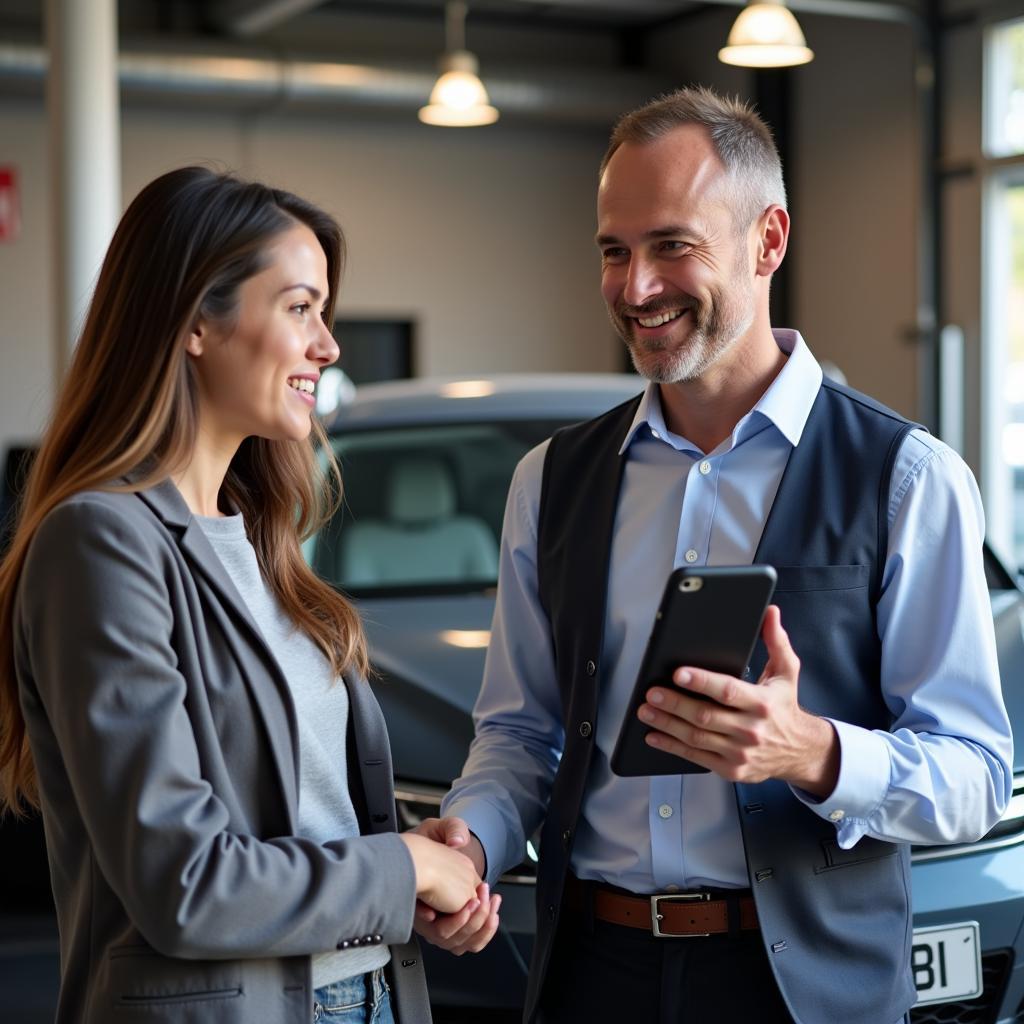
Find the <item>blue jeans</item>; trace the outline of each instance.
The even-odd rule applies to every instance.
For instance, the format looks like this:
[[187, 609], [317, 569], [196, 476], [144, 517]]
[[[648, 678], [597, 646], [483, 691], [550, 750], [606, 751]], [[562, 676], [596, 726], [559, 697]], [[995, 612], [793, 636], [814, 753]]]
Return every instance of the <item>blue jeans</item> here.
[[390, 1002], [389, 990], [382, 967], [371, 972], [333, 983], [315, 990], [313, 1021], [328, 1024], [395, 1024]]

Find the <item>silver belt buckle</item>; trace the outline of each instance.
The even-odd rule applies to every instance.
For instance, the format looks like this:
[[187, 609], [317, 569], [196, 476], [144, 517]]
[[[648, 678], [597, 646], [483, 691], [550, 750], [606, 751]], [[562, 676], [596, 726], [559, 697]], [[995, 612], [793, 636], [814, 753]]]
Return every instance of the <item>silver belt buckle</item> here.
[[710, 902], [711, 898], [710, 893], [675, 893], [655, 894], [650, 896], [652, 935], [659, 938], [686, 938], [709, 937], [710, 932], [685, 934], [666, 933], [661, 930], [660, 923], [663, 917], [659, 910], [660, 901], [693, 902]]

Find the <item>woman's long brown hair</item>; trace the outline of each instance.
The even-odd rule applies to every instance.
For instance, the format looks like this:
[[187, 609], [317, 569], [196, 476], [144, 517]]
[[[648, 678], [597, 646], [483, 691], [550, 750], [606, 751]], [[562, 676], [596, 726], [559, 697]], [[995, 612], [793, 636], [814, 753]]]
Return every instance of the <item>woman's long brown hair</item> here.
[[[230, 323], [237, 311], [238, 286], [265, 267], [267, 247], [279, 234], [299, 222], [312, 229], [326, 254], [330, 297], [325, 319], [330, 324], [345, 254], [343, 234], [333, 218], [295, 195], [196, 166], [167, 173], [146, 186], [125, 212], [105, 257], [84, 329], [55, 404], [53, 416], [28, 477], [12, 544], [0, 567], [0, 807], [18, 814], [38, 805], [36, 775], [20, 707], [14, 660], [16, 592], [30, 545], [44, 517], [70, 496], [89, 489], [141, 490], [164, 479], [188, 461], [197, 434], [197, 396], [184, 341], [199, 317]], [[341, 497], [340, 475], [329, 444], [323, 444], [327, 469], [321, 469], [313, 441], [326, 441], [316, 422], [311, 439], [301, 442], [246, 439], [229, 467], [222, 492], [242, 513], [264, 577], [293, 621], [316, 641], [337, 671], [368, 672], [366, 643], [358, 615], [349, 602], [314, 574], [301, 555], [300, 542], [325, 521]]]

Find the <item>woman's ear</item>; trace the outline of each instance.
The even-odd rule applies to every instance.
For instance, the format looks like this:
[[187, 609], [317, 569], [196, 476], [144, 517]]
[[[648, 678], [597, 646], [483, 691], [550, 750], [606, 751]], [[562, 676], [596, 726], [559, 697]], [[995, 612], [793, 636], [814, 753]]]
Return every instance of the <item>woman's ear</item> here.
[[203, 321], [200, 319], [195, 323], [186, 340], [186, 350], [191, 356], [200, 357], [203, 353], [207, 331], [206, 327]]

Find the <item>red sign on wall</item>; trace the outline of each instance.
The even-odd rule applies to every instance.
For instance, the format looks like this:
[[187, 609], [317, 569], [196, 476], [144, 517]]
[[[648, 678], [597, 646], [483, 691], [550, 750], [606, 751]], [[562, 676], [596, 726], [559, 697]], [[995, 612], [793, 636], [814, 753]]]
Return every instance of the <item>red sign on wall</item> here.
[[0, 242], [16, 240], [20, 232], [20, 206], [17, 185], [17, 177], [15, 169], [11, 167], [0, 167]]

